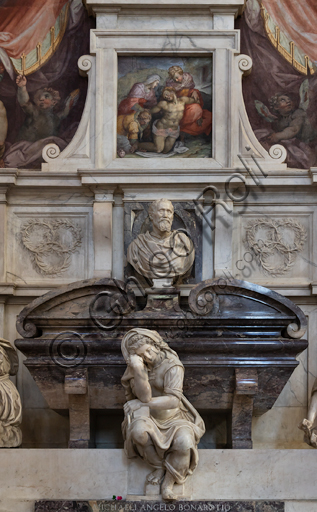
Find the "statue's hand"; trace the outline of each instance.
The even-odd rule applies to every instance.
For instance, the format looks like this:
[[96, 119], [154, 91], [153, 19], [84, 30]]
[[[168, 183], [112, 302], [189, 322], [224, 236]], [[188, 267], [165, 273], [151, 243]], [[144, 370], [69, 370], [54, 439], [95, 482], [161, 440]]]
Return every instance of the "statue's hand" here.
[[144, 368], [144, 362], [141, 356], [140, 356], [136, 354], [132, 354], [130, 357], [129, 364], [132, 368]]
[[141, 406], [144, 405], [141, 401], [137, 399], [133, 399], [125, 403], [123, 409], [124, 407], [124, 412], [126, 415], [131, 414], [137, 410], [140, 409]]

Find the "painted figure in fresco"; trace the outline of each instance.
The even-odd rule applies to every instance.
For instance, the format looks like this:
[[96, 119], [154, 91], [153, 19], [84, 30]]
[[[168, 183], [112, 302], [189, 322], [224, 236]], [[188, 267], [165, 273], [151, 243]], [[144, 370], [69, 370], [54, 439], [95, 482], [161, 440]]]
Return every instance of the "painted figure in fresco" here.
[[15, 386], [10, 379], [10, 375], [15, 375], [18, 370], [18, 357], [15, 348], [11, 345], [9, 341], [0, 338], [0, 448], [18, 447], [22, 442], [22, 433], [20, 427], [22, 416], [22, 407], [19, 394]]
[[166, 199], [158, 199], [151, 204], [149, 210], [149, 217], [152, 222], [153, 231], [140, 234], [130, 243], [127, 253], [127, 260], [134, 268], [138, 273], [150, 279], [169, 278], [173, 278], [185, 275], [191, 268], [194, 262], [195, 256], [195, 251], [193, 243], [187, 235], [180, 231], [172, 231], [172, 226], [174, 215], [174, 208], [172, 202]]
[[173, 147], [180, 134], [180, 125], [182, 121], [186, 107], [199, 101], [193, 97], [189, 97], [183, 96], [178, 99], [173, 88], [169, 87], [165, 87], [162, 94], [162, 99], [156, 106], [151, 109], [152, 114], [161, 112], [163, 114], [162, 118], [158, 119], [154, 122], [152, 127], [153, 137], [153, 142], [146, 142], [139, 144], [138, 149], [142, 151], [152, 151], [158, 153], [169, 153]]
[[317, 416], [317, 379], [315, 379], [311, 394], [311, 399], [308, 411], [307, 420], [306, 418], [299, 424], [298, 428], [304, 431], [305, 435], [304, 439], [306, 443], [315, 448], [317, 448], [317, 425], [315, 424]]
[[184, 72], [180, 66], [173, 66], [168, 69], [169, 77], [166, 81], [166, 87], [171, 87], [175, 92], [177, 97], [179, 98], [183, 97], [194, 98], [195, 102], [192, 104], [187, 104], [185, 108], [183, 117], [180, 123], [180, 131], [192, 135], [197, 135], [204, 134], [209, 135], [211, 131], [212, 116], [211, 112], [203, 108], [203, 101], [202, 96], [198, 89], [195, 89], [195, 83], [191, 74]]
[[144, 131], [150, 123], [152, 117], [150, 111], [143, 109], [137, 111], [133, 111], [126, 115], [119, 115], [117, 121], [117, 151], [119, 157], [124, 157], [126, 153], [133, 153], [137, 149], [139, 140], [141, 140]]
[[123, 337], [121, 347], [123, 355], [127, 364], [127, 368], [121, 380], [125, 393], [127, 402], [124, 406], [125, 417], [122, 426], [126, 454], [130, 458], [138, 456], [155, 469], [147, 477], [147, 482], [158, 485], [163, 481], [161, 487], [162, 498], [166, 500], [173, 500], [177, 498], [173, 491], [174, 483], [183, 484], [196, 468], [198, 463], [198, 454], [197, 445], [205, 430], [204, 422], [196, 410], [183, 394], [184, 368], [176, 352], [172, 350], [156, 331], [140, 328], [136, 328], [131, 330]]
[[31, 101], [26, 87], [27, 81], [26, 76], [19, 75], [16, 80], [18, 88], [17, 97], [19, 104], [27, 116], [19, 132], [18, 140], [22, 140], [32, 142], [52, 136], [57, 136], [58, 134], [61, 121], [67, 117], [71, 109], [77, 102], [79, 95], [79, 90], [73, 91], [66, 100], [64, 108], [56, 114], [54, 111], [56, 106], [60, 100], [59, 92], [50, 88], [42, 88], [36, 91], [34, 98], [34, 102]]
[[317, 156], [316, 151], [317, 128], [314, 122], [314, 116], [311, 115], [312, 107], [309, 108], [311, 93], [309, 89], [309, 82], [306, 78], [302, 83], [299, 92], [300, 101], [297, 109], [294, 102], [290, 95], [284, 92], [278, 92], [269, 98], [269, 109], [262, 101], [255, 100], [255, 107], [260, 116], [270, 123], [272, 129], [260, 129], [255, 131], [256, 135], [267, 150], [273, 144], [280, 143], [286, 147], [288, 154], [289, 165], [295, 166], [302, 162], [308, 167], [314, 165]]
[[135, 83], [129, 92], [127, 98], [123, 99], [120, 103], [118, 109], [118, 116], [123, 115], [129, 114], [133, 110], [136, 104], [141, 107], [145, 109], [150, 109], [157, 104], [155, 90], [159, 84], [161, 79], [159, 75], [149, 75], [145, 82], [141, 82]]
[[295, 108], [294, 103], [290, 97], [286, 94], [281, 92], [282, 93], [277, 93], [269, 99], [270, 111], [261, 102], [257, 102], [256, 106], [260, 114], [272, 123], [273, 133], [268, 136], [267, 139], [269, 143], [274, 144], [278, 143], [282, 140], [288, 140], [295, 137], [307, 143], [316, 138], [317, 132], [311, 124], [307, 116], [305, 109], [300, 106], [299, 108]]

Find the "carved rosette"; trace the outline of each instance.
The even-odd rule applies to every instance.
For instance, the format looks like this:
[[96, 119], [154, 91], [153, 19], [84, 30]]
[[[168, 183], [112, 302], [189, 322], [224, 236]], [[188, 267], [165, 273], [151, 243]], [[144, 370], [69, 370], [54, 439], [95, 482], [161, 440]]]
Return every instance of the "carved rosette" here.
[[69, 220], [59, 219], [53, 221], [49, 220], [45, 220], [31, 219], [22, 226], [20, 233], [22, 244], [30, 253], [36, 271], [42, 275], [49, 276], [58, 275], [66, 271], [70, 267], [72, 254], [79, 248], [82, 242], [82, 236], [81, 229]]
[[[276, 277], [285, 274], [291, 269], [295, 262], [297, 255], [303, 250], [307, 237], [307, 231], [303, 225], [292, 219], [282, 219], [258, 218], [249, 222], [246, 228], [244, 243], [248, 249], [254, 253], [259, 264], [266, 274]], [[288, 240], [291, 236], [292, 242]]]

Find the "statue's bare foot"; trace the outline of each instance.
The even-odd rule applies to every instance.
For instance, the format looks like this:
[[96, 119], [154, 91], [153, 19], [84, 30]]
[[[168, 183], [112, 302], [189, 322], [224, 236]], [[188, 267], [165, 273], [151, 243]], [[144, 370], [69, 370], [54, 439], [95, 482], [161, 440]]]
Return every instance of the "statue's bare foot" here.
[[177, 496], [173, 493], [173, 489], [175, 481], [171, 474], [167, 471], [163, 482], [161, 487], [162, 497], [164, 500], [169, 501], [173, 501], [177, 500]]
[[310, 438], [312, 431], [313, 426], [312, 422], [306, 419], [302, 419], [304, 420], [299, 424], [298, 428], [302, 430], [308, 438]]
[[147, 482], [151, 484], [156, 485], [160, 484], [163, 478], [165, 473], [164, 469], [160, 468], [159, 468], [147, 475]]
[[163, 500], [168, 501], [173, 501], [177, 500], [177, 496], [173, 493], [172, 488], [170, 487], [163, 488], [163, 485], [162, 487], [162, 496]]
[[315, 432], [314, 431], [311, 435], [310, 439], [310, 443], [312, 447], [317, 448], [317, 436]]

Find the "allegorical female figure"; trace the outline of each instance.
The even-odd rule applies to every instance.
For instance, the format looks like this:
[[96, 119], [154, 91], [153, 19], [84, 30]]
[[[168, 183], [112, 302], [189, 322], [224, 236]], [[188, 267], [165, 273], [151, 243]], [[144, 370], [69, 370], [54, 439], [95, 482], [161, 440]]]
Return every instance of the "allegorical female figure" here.
[[10, 379], [10, 375], [14, 375], [17, 373], [18, 365], [18, 359], [16, 351], [9, 342], [1, 338], [0, 339], [0, 447], [4, 448], [15, 447], [19, 446], [22, 441], [22, 435], [20, 427], [22, 416], [22, 408], [19, 394], [15, 386]]
[[159, 75], [150, 75], [145, 82], [140, 82], [134, 84], [128, 94], [127, 98], [123, 99], [120, 103], [118, 109], [118, 116], [122, 115], [126, 115], [134, 111], [137, 106], [146, 109], [150, 109], [157, 104], [157, 100], [155, 92], [155, 88], [159, 85], [161, 79]]
[[203, 108], [203, 101], [202, 96], [199, 90], [195, 88], [195, 83], [191, 74], [183, 71], [183, 69], [179, 66], [171, 66], [168, 71], [169, 77], [166, 81], [165, 87], [173, 87], [177, 97], [187, 96], [193, 98], [200, 103], [196, 103], [186, 105], [183, 117], [180, 123], [180, 131], [192, 135], [199, 135], [204, 134], [209, 135], [211, 131], [212, 116], [211, 112]]
[[127, 368], [122, 378], [122, 383], [124, 387], [127, 401], [124, 407], [125, 417], [122, 427], [126, 453], [129, 458], [139, 456], [155, 469], [147, 477], [148, 482], [158, 485], [163, 480], [161, 487], [162, 497], [166, 500], [177, 499], [172, 490], [175, 483], [182, 484], [195, 469], [198, 462], [198, 454], [197, 445], [205, 430], [204, 422], [198, 413], [183, 394], [184, 368], [176, 353], [165, 343], [157, 332], [140, 328], [136, 328], [129, 331], [122, 339], [122, 352], [127, 364]]

